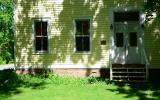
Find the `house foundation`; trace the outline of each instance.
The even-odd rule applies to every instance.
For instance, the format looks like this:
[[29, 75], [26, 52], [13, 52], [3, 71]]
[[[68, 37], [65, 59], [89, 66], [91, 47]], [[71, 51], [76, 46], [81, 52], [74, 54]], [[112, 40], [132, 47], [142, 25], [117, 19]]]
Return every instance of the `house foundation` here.
[[51, 73], [62, 76], [66, 76], [81, 77], [95, 77], [108, 78], [109, 80], [110, 74], [110, 69], [106, 68], [54, 68], [50, 69], [42, 68], [27, 68], [29, 69], [22, 68], [18, 68], [20, 69], [16, 69], [16, 73], [19, 74], [36, 74], [41, 75], [43, 73], [51, 72]]

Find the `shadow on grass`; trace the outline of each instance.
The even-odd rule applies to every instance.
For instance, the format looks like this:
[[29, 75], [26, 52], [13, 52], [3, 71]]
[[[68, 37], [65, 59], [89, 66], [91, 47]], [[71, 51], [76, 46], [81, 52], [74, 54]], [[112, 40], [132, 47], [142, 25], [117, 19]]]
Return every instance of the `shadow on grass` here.
[[133, 83], [126, 83], [110, 81], [109, 79], [109, 75], [107, 78], [105, 73], [105, 77], [102, 77], [102, 74], [101, 77], [92, 77], [88, 79], [88, 83], [90, 84], [101, 83], [105, 83], [107, 85], [111, 84], [109, 85], [114, 86], [106, 89], [108, 91], [114, 92], [116, 95], [114, 96], [119, 95], [124, 95], [124, 99], [129, 99], [138, 98], [138, 100], [160, 100], [160, 81], [158, 77], [159, 77], [159, 71], [155, 70], [156, 71], [151, 71], [150, 74], [149, 78], [149, 82], [139, 83], [141, 82], [135, 83], [137, 82]]
[[[112, 87], [105, 89], [108, 91], [114, 92], [116, 97], [116, 95], [124, 95], [124, 99], [131, 99], [135, 97], [139, 99], [137, 100], [159, 100], [160, 96], [160, 82], [156, 81], [155, 83], [153, 80], [151, 84], [151, 82], [145, 83], [118, 83], [109, 81], [109, 80], [110, 79], [101, 77], [99, 78], [92, 77], [87, 79], [88, 83], [84, 80], [84, 82], [81, 80], [75, 80], [74, 78], [72, 79], [68, 77], [69, 78], [63, 78], [54, 76], [53, 83], [54, 84], [67, 84], [76, 84], [73, 82], [77, 82], [80, 84], [93, 84], [102, 83], [106, 84], [106, 87], [109, 84], [114, 87]], [[41, 89], [47, 88], [45, 86], [48, 84], [46, 80], [48, 79], [46, 75], [47, 72], [43, 70], [44, 73], [45, 72], [44, 76], [43, 74], [39, 74], [37, 75], [33, 73], [26, 75], [17, 75], [14, 70], [8, 69], [7, 70], [1, 71], [0, 72], [0, 99], [4, 100], [2, 99], [9, 97], [13, 95], [22, 93], [23, 92], [21, 88]], [[41, 72], [39, 69], [38, 73]]]
[[156, 69], [150, 69], [149, 72], [148, 82], [142, 83], [115, 83], [115, 82], [111, 84], [113, 84], [117, 87], [113, 89], [106, 89], [112, 92], [116, 92], [117, 94], [121, 94], [125, 95], [125, 98], [129, 98], [138, 97], [138, 100], [160, 100], [160, 82], [159, 78], [160, 74], [160, 70]]
[[24, 87], [34, 89], [41, 89], [45, 88], [45, 85], [48, 84], [44, 81], [45, 79], [46, 78], [40, 75], [35, 75], [31, 74], [27, 75], [17, 75], [15, 71], [16, 70], [10, 69], [5, 69], [7, 70], [0, 71], [0, 97], [7, 97], [12, 95], [14, 94], [18, 94], [23, 92], [18, 88]]
[[144, 83], [120, 83], [112, 82], [112, 84], [113, 84], [117, 87], [113, 89], [107, 89], [107, 91], [115, 92], [118, 96], [118, 94], [122, 94], [126, 96], [123, 97], [127, 99], [137, 97], [138, 99], [139, 100], [160, 100], [160, 83], [150, 83], [152, 82]]

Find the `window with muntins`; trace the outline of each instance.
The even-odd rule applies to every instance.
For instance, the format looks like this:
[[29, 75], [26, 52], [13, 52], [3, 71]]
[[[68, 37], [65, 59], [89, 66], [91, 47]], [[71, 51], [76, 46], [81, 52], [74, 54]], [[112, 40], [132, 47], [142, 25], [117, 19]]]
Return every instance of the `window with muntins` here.
[[46, 21], [35, 21], [34, 24], [34, 29], [35, 33], [34, 34], [35, 38], [34, 36], [35, 42], [34, 40], [35, 48], [35, 52], [38, 53], [43, 53], [48, 52], [48, 22]]
[[79, 20], [75, 20], [75, 26], [76, 30], [75, 35], [75, 44], [76, 52], [89, 52], [90, 50], [90, 20], [88, 19], [77, 19]]

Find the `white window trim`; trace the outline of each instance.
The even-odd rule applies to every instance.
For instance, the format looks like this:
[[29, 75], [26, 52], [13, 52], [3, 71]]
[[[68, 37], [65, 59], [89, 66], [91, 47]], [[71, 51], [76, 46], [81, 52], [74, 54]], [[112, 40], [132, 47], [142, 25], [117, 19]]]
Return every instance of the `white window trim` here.
[[[49, 43], [50, 29], [50, 18], [36, 18], [32, 19], [32, 28], [33, 32], [32, 37], [32, 45], [33, 47], [32, 54], [48, 54], [50, 50], [49, 49]], [[40, 50], [42, 51], [36, 51], [35, 46], [35, 22], [37, 21], [43, 21], [47, 22], [47, 30], [48, 44], [47, 50], [48, 49], [47, 51]]]
[[[92, 49], [91, 51], [92, 44], [92, 40], [91, 42], [92, 38], [92, 30], [91, 32], [92, 28], [92, 17], [77, 17], [79, 18], [74, 18], [73, 21], [74, 28], [72, 29], [74, 29], [73, 38], [74, 41], [73, 42], [74, 47], [73, 48], [74, 53], [79, 54], [91, 54]], [[89, 25], [90, 23], [89, 29], [90, 27], [89, 32], [90, 32], [89, 36], [89, 40], [90, 44], [89, 47], [89, 51], [77, 51], [76, 48], [76, 20], [89, 20]]]

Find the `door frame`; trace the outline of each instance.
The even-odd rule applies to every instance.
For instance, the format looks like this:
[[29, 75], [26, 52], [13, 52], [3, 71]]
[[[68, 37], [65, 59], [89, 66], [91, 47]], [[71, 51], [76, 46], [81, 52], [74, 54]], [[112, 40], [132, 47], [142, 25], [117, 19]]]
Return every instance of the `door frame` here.
[[[142, 56], [141, 59], [142, 63], [146, 64], [147, 62], [147, 58], [146, 53], [144, 47], [144, 32], [143, 27], [145, 19], [145, 15], [143, 11], [143, 8], [142, 7], [128, 6], [123, 6], [121, 7], [112, 7], [110, 10], [109, 14], [110, 16], [109, 15], [110, 26], [109, 24], [110, 28], [109, 26], [110, 32], [110, 36], [109, 34], [110, 38], [109, 42], [110, 46], [110, 51], [109, 58], [110, 74], [110, 80], [112, 80], [112, 70], [113, 58], [114, 42], [114, 12], [122, 12], [129, 11], [127, 12], [132, 11], [138, 11], [139, 13], [139, 18], [140, 16], [139, 21], [139, 22], [142, 27], [141, 32], [140, 30], [141, 34], [142, 42], [141, 40], [142, 44], [142, 50], [143, 54], [140, 56]], [[144, 58], [143, 56], [144, 54]]]

